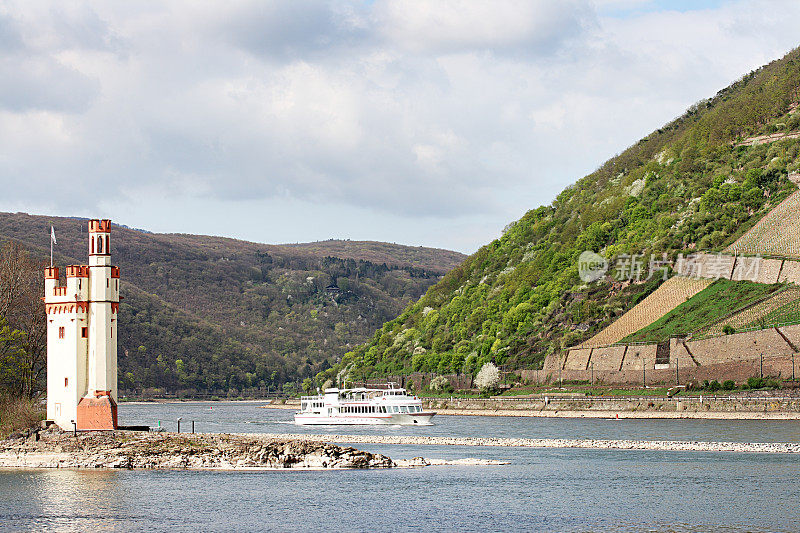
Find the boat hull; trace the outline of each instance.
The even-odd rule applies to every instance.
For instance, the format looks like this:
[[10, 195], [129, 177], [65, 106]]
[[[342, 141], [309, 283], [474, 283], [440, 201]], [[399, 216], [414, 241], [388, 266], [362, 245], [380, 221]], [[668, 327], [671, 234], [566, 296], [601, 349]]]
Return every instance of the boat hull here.
[[420, 412], [418, 413], [396, 413], [372, 416], [364, 415], [343, 415], [325, 416], [317, 414], [305, 413], [295, 413], [295, 423], [298, 425], [432, 425], [431, 420], [436, 413], [434, 412]]

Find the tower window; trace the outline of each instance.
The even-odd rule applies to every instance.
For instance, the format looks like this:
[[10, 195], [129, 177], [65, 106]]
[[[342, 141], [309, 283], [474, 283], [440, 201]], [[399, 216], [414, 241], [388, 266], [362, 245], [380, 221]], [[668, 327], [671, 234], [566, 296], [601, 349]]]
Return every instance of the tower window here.
[[103, 254], [103, 241], [102, 236], [98, 236], [97, 241], [97, 253], [99, 254]]
[[91, 248], [90, 253], [93, 254], [95, 253], [95, 240], [92, 238], [90, 238], [90, 242]]
[[110, 251], [109, 238], [107, 235], [105, 238], [105, 245], [106, 253], [110, 255]]
[[68, 387], [68, 378], [65, 377], [64, 381], [65, 387]]
[[110, 330], [110, 335], [112, 339], [113, 337], [113, 327], [111, 327]]
[[81, 337], [84, 338], [88, 338], [88, 327], [82, 327], [81, 330]]
[[108, 289], [110, 285], [110, 281], [107, 277], [107, 287]]
[[59, 337], [59, 339], [64, 339], [65, 333], [65, 328], [63, 327], [59, 327], [59, 333], [58, 331]]

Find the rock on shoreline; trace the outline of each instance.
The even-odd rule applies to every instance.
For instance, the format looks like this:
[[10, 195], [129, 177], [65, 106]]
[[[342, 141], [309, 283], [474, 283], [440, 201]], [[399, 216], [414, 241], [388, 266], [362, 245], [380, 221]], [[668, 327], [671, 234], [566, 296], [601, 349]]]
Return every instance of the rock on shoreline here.
[[318, 441], [221, 434], [170, 434], [121, 431], [71, 434], [52, 427], [48, 430], [13, 435], [0, 442], [0, 467], [15, 468], [110, 468], [143, 469], [299, 469], [391, 468], [398, 466], [390, 457]]

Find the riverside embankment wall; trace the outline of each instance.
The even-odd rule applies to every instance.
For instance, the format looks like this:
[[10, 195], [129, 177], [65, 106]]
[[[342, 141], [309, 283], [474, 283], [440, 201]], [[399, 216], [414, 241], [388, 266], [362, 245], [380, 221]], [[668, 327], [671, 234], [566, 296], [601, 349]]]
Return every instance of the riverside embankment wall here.
[[668, 398], [664, 397], [619, 398], [572, 395], [568, 396], [554, 395], [531, 398], [507, 398], [473, 399], [445, 398], [423, 399], [424, 407], [435, 410], [452, 410], [455, 415], [457, 411], [471, 412], [476, 411], [488, 412], [495, 411], [505, 412], [524, 411], [567, 411], [674, 412], [771, 413], [787, 412], [800, 413], [800, 397], [794, 398], [715, 396]]

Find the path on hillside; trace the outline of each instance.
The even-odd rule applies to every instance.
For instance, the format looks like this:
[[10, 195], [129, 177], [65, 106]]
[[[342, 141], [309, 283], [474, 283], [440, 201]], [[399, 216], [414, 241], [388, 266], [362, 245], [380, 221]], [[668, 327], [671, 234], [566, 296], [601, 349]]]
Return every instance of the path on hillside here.
[[736, 144], [735, 146], [753, 146], [775, 142], [780, 140], [800, 138], [800, 132], [790, 132], [788, 133], [776, 133], [756, 136], [748, 138]]

